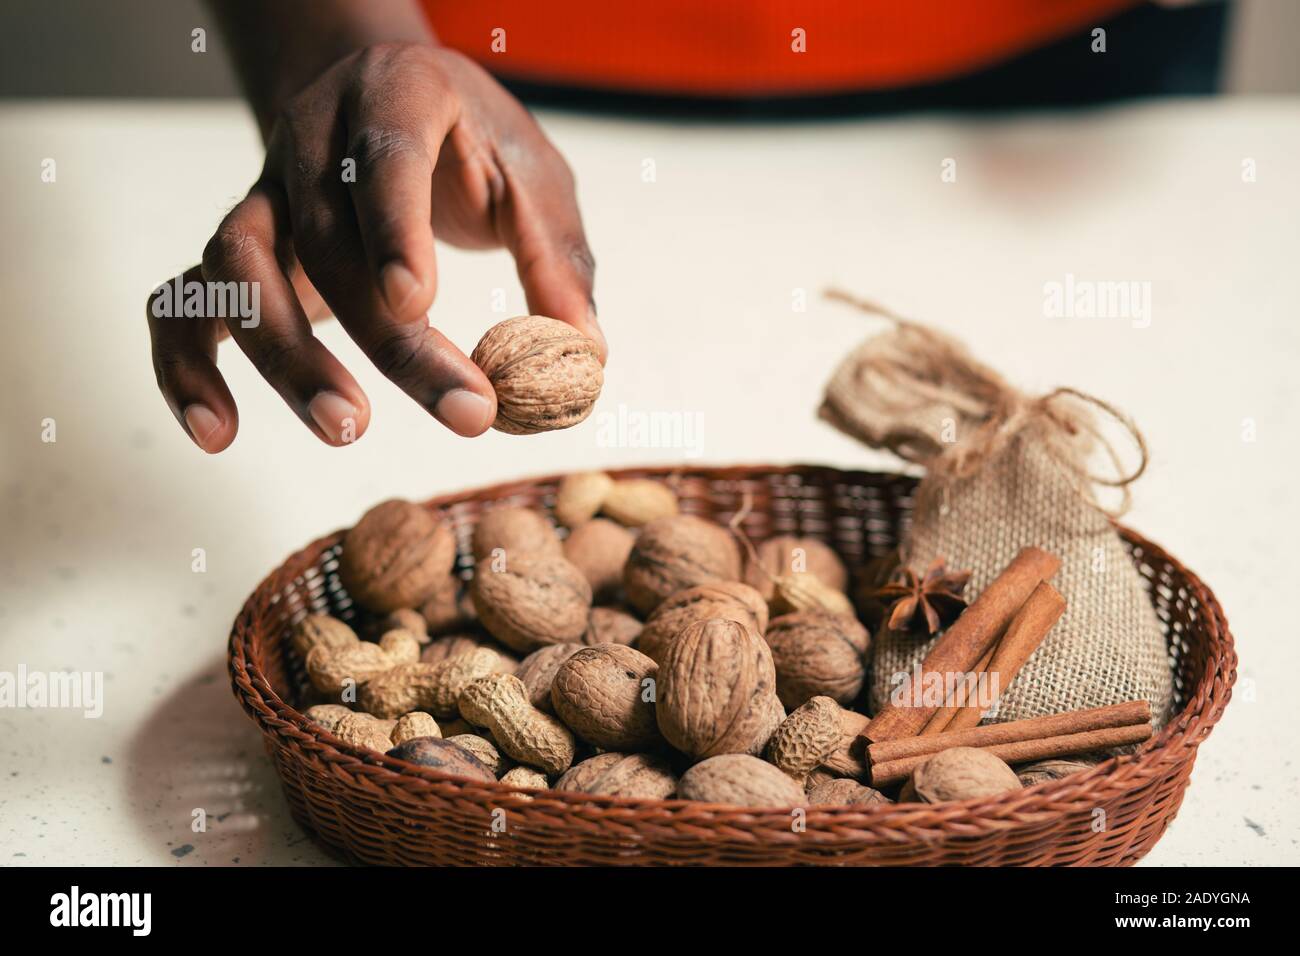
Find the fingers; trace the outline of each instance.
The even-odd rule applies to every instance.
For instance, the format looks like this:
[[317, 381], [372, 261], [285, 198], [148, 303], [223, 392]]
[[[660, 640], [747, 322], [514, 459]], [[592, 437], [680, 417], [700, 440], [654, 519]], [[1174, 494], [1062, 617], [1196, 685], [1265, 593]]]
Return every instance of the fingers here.
[[199, 448], [211, 455], [227, 448], [238, 431], [237, 407], [215, 360], [219, 322], [211, 318], [186, 316], [185, 291], [192, 284], [203, 280], [197, 266], [153, 291], [146, 307], [151, 339], [153, 364], [158, 386], [178, 422]]
[[530, 312], [563, 320], [596, 341], [603, 364], [609, 349], [597, 320], [593, 292], [595, 262], [587, 243], [575, 194], [573, 177], [564, 161], [548, 143], [537, 148], [535, 161], [507, 172], [507, 185], [501, 212], [500, 227], [505, 243], [514, 257]]
[[380, 104], [359, 103], [355, 114], [349, 117], [350, 135], [346, 157], [354, 164], [347, 182], [372, 278], [391, 313], [400, 320], [414, 319], [428, 312], [436, 292], [436, 263], [431, 218], [431, 183], [440, 135], [435, 139], [405, 127], [418, 112], [391, 112], [402, 103], [386, 101]]
[[338, 446], [353, 442], [363, 434], [369, 422], [369, 401], [355, 380], [312, 332], [293, 287], [282, 269], [277, 252], [287, 234], [287, 212], [283, 195], [276, 186], [260, 183], [228, 214], [204, 250], [202, 272], [208, 286], [239, 297], [240, 309], [224, 308], [226, 327], [245, 355], [310, 430], [328, 444]]
[[432, 178], [441, 143], [456, 120], [457, 100], [432, 64], [429, 50], [402, 50], [361, 56], [342, 101], [347, 135], [345, 163], [352, 164], [345, 176], [373, 280], [391, 313], [400, 320], [417, 318], [429, 310], [437, 288], [431, 202]]
[[316, 151], [319, 140], [296, 136], [282, 147], [289, 150], [278, 166], [284, 171], [295, 249], [308, 277], [351, 336], [381, 372], [454, 432], [470, 438], [487, 430], [495, 416], [495, 393], [480, 369], [440, 333], [430, 327], [422, 311], [404, 319], [391, 309], [373, 278], [358, 219], [341, 176], [331, 163], [326, 150]]

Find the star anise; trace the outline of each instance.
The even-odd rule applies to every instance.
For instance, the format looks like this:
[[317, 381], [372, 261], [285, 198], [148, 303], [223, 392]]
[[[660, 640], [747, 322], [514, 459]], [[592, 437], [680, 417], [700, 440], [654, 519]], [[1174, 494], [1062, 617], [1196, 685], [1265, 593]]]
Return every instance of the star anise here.
[[957, 618], [968, 604], [962, 595], [970, 575], [969, 571], [949, 572], [943, 558], [939, 557], [929, 567], [922, 578], [911, 569], [904, 567], [895, 571], [888, 583], [876, 591], [877, 598], [888, 605], [887, 622], [890, 629], [916, 629], [923, 623], [928, 634], [934, 634]]

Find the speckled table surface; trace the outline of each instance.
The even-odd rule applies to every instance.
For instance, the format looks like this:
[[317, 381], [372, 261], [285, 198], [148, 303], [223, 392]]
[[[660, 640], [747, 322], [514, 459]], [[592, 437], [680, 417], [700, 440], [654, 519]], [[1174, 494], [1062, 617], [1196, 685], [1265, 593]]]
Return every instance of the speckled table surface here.
[[[701, 429], [687, 448], [648, 448], [600, 439], [596, 423], [526, 441], [495, 434], [471, 442], [451, 436], [382, 380], [332, 322], [318, 333], [354, 371], [375, 406], [371, 431], [352, 448], [330, 451], [308, 434], [228, 343], [220, 361], [241, 408], [242, 434], [220, 458], [203, 457], [180, 432], [155, 390], [141, 307], [150, 287], [195, 261], [216, 221], [253, 178], [260, 161], [255, 131], [238, 103], [0, 106], [0, 201], [7, 225], [0, 277], [6, 336], [0, 352], [0, 670], [102, 672], [103, 716], [63, 709], [0, 709], [0, 864], [319, 865], [330, 861], [291, 820], [258, 737], [231, 697], [223, 659], [227, 628], [247, 592], [283, 555], [388, 495], [419, 497], [529, 473], [654, 461], [816, 461], [849, 467], [892, 467], [813, 419], [821, 389], [836, 360], [873, 328], [868, 319], [820, 300], [818, 290], [837, 283], [966, 337], [978, 353], [1030, 390], [1068, 383], [1106, 397], [1139, 420], [1154, 454], [1127, 521], [1171, 550], [1209, 582], [1225, 605], [1242, 655], [1238, 688], [1225, 718], [1202, 749], [1182, 811], [1146, 865], [1300, 863], [1300, 797], [1290, 707], [1298, 668], [1284, 561], [1300, 512], [1293, 486], [1300, 336], [1292, 288], [1300, 213], [1300, 102], [1275, 100], [1141, 105], [1064, 117], [971, 121], [935, 119], [743, 127], [675, 126], [545, 114], [540, 118], [574, 165], [599, 271], [598, 299], [612, 350], [603, 408], [692, 413]], [[436, 322], [467, 350], [491, 321], [495, 289], [512, 315], [525, 311], [508, 257], [442, 250]], [[1044, 286], [1067, 279], [1150, 282], [1149, 316], [1095, 321], [1044, 317]], [[46, 158], [56, 160], [56, 182], [41, 182]], [[942, 164], [956, 159], [956, 182], [941, 181]], [[192, 570], [194, 548], [205, 550], [206, 571]]]

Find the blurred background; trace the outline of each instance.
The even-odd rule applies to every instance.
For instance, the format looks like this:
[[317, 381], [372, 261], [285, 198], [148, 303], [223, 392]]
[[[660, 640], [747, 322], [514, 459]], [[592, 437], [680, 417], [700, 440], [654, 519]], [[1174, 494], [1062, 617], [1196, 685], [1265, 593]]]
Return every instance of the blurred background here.
[[[200, 0], [6, 0], [0, 8], [0, 97], [228, 97], [238, 95], [237, 83], [210, 15]], [[1293, 0], [1236, 0], [1226, 6], [1222, 37], [1221, 90], [1231, 94], [1300, 92], [1300, 58], [1295, 55], [1294, 42], [1300, 35], [1300, 3]], [[208, 26], [208, 55], [196, 56], [190, 52], [189, 34], [197, 26]], [[1161, 6], [1200, 8], [1199, 16], [1221, 4], [1169, 3]]]

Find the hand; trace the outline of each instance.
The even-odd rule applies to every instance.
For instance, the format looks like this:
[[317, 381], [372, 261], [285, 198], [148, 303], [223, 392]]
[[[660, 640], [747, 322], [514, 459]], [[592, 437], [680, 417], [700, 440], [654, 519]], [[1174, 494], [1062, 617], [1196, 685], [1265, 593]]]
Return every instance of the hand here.
[[[356, 343], [384, 374], [455, 433], [472, 437], [488, 429], [497, 411], [494, 391], [482, 372], [426, 319], [438, 285], [433, 237], [467, 248], [506, 247], [513, 255], [530, 311], [566, 321], [604, 346], [592, 301], [594, 262], [585, 240], [571, 172], [525, 109], [483, 70], [457, 53], [422, 44], [374, 45], [340, 60], [286, 104], [271, 129], [263, 172], [246, 197], [223, 220], [186, 281], [259, 283], [260, 319], [158, 317], [152, 297], [149, 320], [158, 385], [180, 423], [204, 452], [218, 453], [232, 442], [238, 429], [236, 404], [216, 364], [217, 343], [227, 332], [308, 428], [329, 445], [344, 445], [365, 433], [370, 413], [367, 397], [349, 372], [312, 333], [309, 322], [332, 311]], [[355, 182], [344, 181], [345, 158], [355, 161]]]

